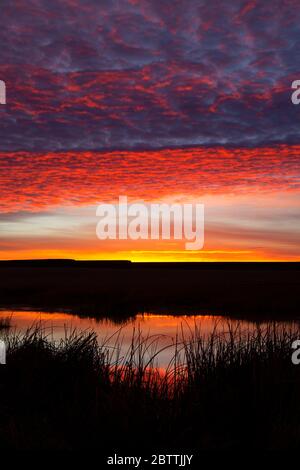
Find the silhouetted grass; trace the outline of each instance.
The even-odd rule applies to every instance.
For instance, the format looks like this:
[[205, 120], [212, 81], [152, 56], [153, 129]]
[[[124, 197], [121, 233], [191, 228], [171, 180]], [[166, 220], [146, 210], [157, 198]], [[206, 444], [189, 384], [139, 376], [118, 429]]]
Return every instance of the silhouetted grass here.
[[136, 456], [148, 450], [155, 452], [166, 450], [171, 453], [191, 449], [197, 450], [216, 449], [258, 449], [297, 448], [300, 443], [300, 368], [291, 363], [292, 342], [300, 337], [300, 331], [296, 326], [289, 329], [274, 323], [263, 329], [258, 326], [254, 331], [228, 325], [228, 330], [221, 333], [214, 332], [206, 337], [197, 326], [186, 336], [181, 332], [176, 339], [174, 357], [164, 372], [156, 367], [159, 350], [157, 337], [143, 337], [139, 330], [134, 330], [130, 349], [123, 355], [121, 345], [121, 328], [116, 334], [114, 347], [109, 346], [107, 340], [99, 346], [95, 332], [66, 332], [65, 339], [55, 343], [50, 335], [38, 325], [23, 334], [7, 334], [7, 365], [0, 367], [0, 448], [23, 449], [99, 449], [99, 455], [110, 455], [116, 451], [126, 450], [126, 456], [131, 448]]

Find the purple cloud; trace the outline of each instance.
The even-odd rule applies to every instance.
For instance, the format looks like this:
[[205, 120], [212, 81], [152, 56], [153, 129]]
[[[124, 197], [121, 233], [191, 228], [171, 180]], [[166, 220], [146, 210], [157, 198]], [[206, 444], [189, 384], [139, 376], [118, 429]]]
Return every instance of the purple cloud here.
[[291, 104], [291, 81], [300, 78], [299, 47], [300, 13], [296, 0], [276, 0], [270, 3], [263, 0], [238, 0], [234, 2], [195, 0], [184, 2], [177, 0], [163, 2], [156, 0], [88, 0], [30, 0], [26, 2], [2, 0], [0, 27], [0, 78], [7, 83], [7, 105], [0, 107], [0, 150], [18, 150], [119, 149], [181, 147], [198, 145], [257, 146], [279, 143], [299, 143], [299, 108]]

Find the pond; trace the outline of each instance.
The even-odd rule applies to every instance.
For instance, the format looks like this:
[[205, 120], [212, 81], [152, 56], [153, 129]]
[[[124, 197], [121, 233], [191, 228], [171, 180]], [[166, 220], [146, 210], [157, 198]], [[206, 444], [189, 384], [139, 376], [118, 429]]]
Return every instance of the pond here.
[[[121, 324], [116, 323], [112, 318], [96, 319], [92, 317], [82, 317], [69, 313], [55, 312], [51, 313], [29, 310], [18, 311], [2, 310], [0, 314], [0, 321], [9, 318], [10, 324], [9, 334], [21, 334], [36, 326], [40, 326], [49, 338], [57, 343], [75, 330], [79, 332], [88, 332], [92, 330], [96, 332], [100, 344], [104, 344], [113, 355], [119, 354], [124, 358], [131, 345], [133, 336], [142, 340], [146, 339], [149, 346], [146, 352], [146, 357], [156, 354], [155, 365], [161, 368], [166, 368], [174, 356], [175, 348], [182, 349], [182, 339], [188, 340], [196, 332], [207, 338], [213, 332], [218, 335], [228, 335], [230, 331], [238, 330], [245, 333], [253, 331], [257, 328], [256, 323], [244, 320], [243, 321], [233, 320], [225, 316], [217, 316], [201, 314], [190, 315], [170, 315], [147, 312], [136, 315], [134, 319], [128, 320]], [[282, 322], [282, 325], [290, 326], [294, 323]], [[265, 323], [260, 323], [261, 328], [267, 327]]]

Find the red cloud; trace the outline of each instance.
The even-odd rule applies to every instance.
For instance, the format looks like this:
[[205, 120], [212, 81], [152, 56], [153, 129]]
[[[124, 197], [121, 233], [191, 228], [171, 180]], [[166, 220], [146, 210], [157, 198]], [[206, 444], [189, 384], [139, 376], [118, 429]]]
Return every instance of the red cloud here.
[[200, 196], [212, 194], [236, 194], [284, 192], [299, 193], [300, 183], [300, 146], [278, 146], [271, 148], [246, 149], [200, 148], [130, 152], [123, 151], [105, 152], [79, 152], [39, 153], [18, 152], [12, 153], [4, 152], [0, 153], [0, 208], [2, 212], [35, 211], [61, 205], [79, 205], [95, 204], [100, 201], [116, 199], [122, 193], [130, 197], [150, 200], [177, 195]]

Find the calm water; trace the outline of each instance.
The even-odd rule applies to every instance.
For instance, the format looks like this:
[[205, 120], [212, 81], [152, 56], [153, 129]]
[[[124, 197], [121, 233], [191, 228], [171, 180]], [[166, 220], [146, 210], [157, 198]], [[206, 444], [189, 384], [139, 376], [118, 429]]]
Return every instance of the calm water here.
[[[151, 337], [152, 346], [149, 350], [149, 356], [156, 350], [163, 350], [157, 355], [156, 366], [161, 367], [166, 367], [172, 358], [175, 350], [174, 344], [176, 336], [188, 338], [195, 329], [195, 325], [205, 337], [214, 331], [223, 334], [229, 331], [229, 321], [226, 317], [201, 315], [187, 315], [177, 316], [146, 313], [137, 315], [135, 319], [129, 321], [121, 326], [112, 321], [106, 319], [98, 320], [91, 318], [81, 318], [73, 314], [61, 313], [48, 313], [33, 311], [21, 311], [15, 312], [9, 311], [0, 311], [0, 318], [10, 317], [12, 326], [10, 333], [22, 333], [33, 326], [39, 324], [54, 341], [58, 341], [75, 329], [79, 331], [88, 331], [93, 330], [97, 333], [99, 344], [104, 342], [111, 352], [115, 352], [116, 342], [120, 345], [121, 355], [125, 355], [131, 344], [133, 333], [137, 335], [139, 331], [142, 337]], [[230, 326], [252, 331], [256, 326], [251, 322], [230, 320]]]

